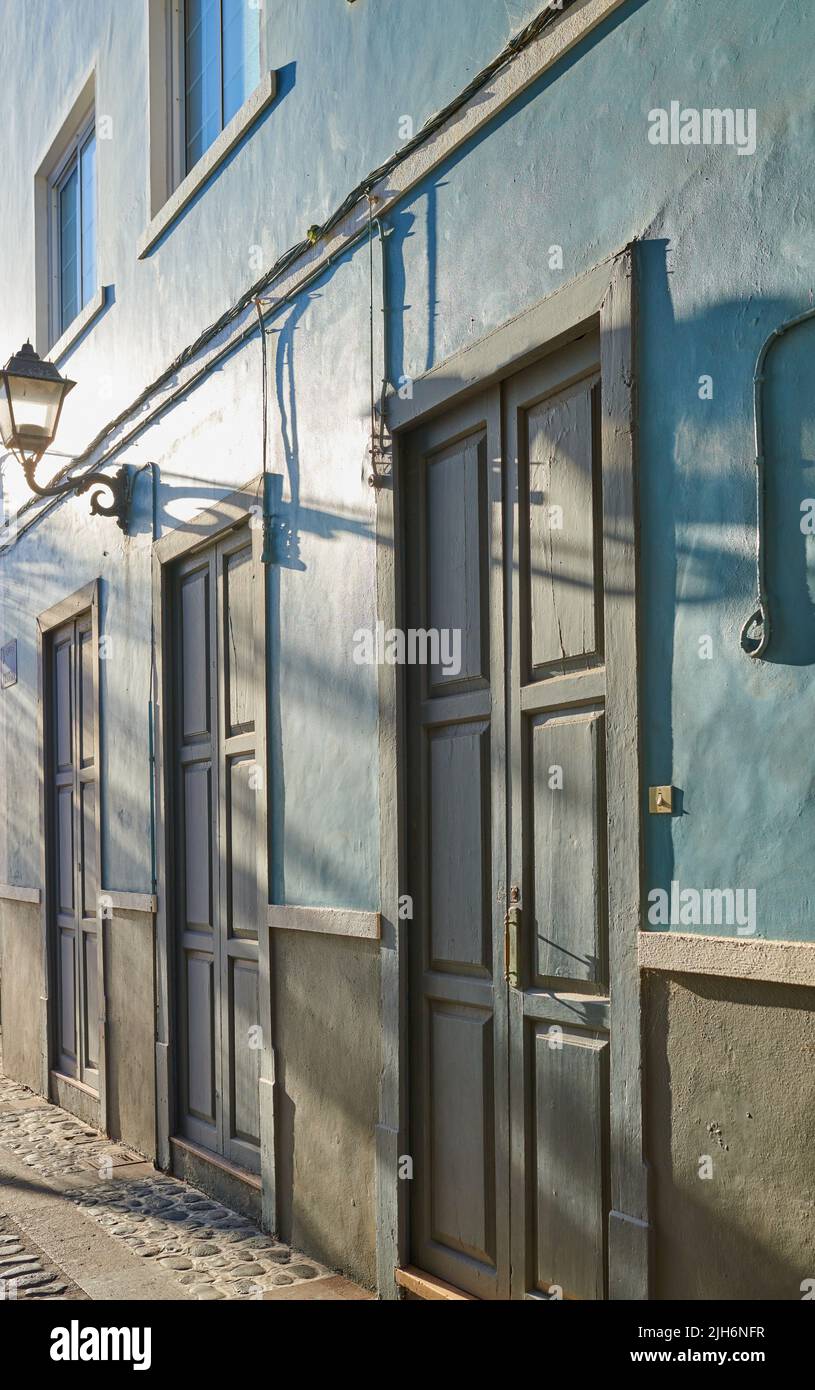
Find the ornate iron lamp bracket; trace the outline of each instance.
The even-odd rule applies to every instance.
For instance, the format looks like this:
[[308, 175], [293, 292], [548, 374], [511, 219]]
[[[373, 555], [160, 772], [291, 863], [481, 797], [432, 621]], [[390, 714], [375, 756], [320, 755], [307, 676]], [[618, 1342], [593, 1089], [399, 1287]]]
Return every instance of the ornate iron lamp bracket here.
[[31, 491], [40, 497], [56, 497], [73, 492], [80, 496], [94, 488], [105, 488], [111, 493], [111, 500], [107, 505], [102, 501], [103, 493], [95, 490], [90, 500], [90, 509], [93, 515], [115, 517], [121, 530], [126, 533], [128, 528], [128, 515], [133, 489], [133, 471], [130, 465], [123, 465], [114, 473], [109, 475], [97, 470], [92, 470], [76, 478], [69, 478], [43, 486], [36, 481], [35, 472], [39, 459], [22, 457], [21, 462], [26, 481]]

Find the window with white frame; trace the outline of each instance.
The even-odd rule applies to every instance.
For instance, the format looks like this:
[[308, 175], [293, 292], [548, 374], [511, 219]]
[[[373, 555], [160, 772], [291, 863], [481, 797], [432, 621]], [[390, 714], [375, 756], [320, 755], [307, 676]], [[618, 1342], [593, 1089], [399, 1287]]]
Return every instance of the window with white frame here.
[[51, 274], [50, 337], [53, 342], [62, 335], [93, 297], [97, 288], [97, 191], [95, 122], [92, 114], [83, 123], [71, 140], [49, 178], [49, 254]]
[[261, 72], [261, 0], [184, 0], [183, 11], [184, 169], [190, 171], [259, 84]]

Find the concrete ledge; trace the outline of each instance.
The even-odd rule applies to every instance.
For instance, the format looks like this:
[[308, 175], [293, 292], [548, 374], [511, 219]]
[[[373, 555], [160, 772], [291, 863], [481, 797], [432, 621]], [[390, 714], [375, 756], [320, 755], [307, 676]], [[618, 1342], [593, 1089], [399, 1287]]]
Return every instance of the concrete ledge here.
[[381, 913], [338, 909], [277, 905], [269, 905], [267, 923], [270, 928], [277, 930], [296, 930], [337, 935], [346, 937], [379, 940], [381, 936]]
[[815, 943], [764, 940], [700, 935], [674, 932], [639, 932], [639, 966], [643, 970], [760, 980], [767, 982], [815, 987]]
[[88, 1125], [100, 1130], [100, 1101], [98, 1093], [85, 1084], [52, 1069], [50, 1073], [49, 1099], [54, 1103]]
[[157, 910], [157, 899], [156, 895], [134, 892], [103, 889], [100, 896], [109, 899], [111, 907], [124, 911], [138, 913], [155, 914]]
[[255, 90], [193, 168], [182, 181], [151, 221], [137, 246], [138, 258], [143, 259], [178, 217], [242, 139], [275, 97], [277, 84], [276, 73], [270, 70], [263, 77]]
[[37, 904], [41, 903], [41, 890], [38, 888], [15, 885], [0, 884], [0, 900], [12, 901]]

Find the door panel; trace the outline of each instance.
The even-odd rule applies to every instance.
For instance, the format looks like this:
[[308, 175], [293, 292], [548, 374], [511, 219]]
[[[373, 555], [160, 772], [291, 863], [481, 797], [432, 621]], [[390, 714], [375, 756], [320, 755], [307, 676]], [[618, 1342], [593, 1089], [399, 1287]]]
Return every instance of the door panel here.
[[440, 1246], [494, 1268], [496, 1263], [496, 1185], [494, 1130], [494, 1043], [490, 1011], [432, 1000], [430, 1009], [429, 1060], [432, 1148], [431, 1240]]
[[75, 966], [76, 934], [74, 930], [61, 929], [59, 933], [59, 1008], [60, 1070], [69, 1075], [74, 1075], [76, 1066], [76, 1015], [74, 1006], [76, 994], [76, 973]]
[[[588, 378], [525, 411], [525, 476], [523, 481], [525, 549], [528, 559], [528, 640], [532, 668], [544, 667], [552, 662], [595, 653], [601, 645], [598, 617], [602, 610], [597, 600], [598, 579], [594, 539], [594, 481], [595, 465], [593, 411], [594, 378]], [[541, 387], [547, 379], [539, 372]]]
[[427, 626], [437, 630], [459, 630], [462, 635], [461, 673], [446, 672], [438, 665], [430, 665], [428, 673], [431, 693], [436, 693], [438, 687], [475, 678], [488, 680], [485, 612], [488, 578], [485, 567], [485, 539], [488, 514], [486, 503], [486, 433], [477, 431], [426, 459], [426, 502]]
[[185, 831], [185, 919], [188, 927], [211, 927], [212, 921], [211, 862], [210, 858], [212, 818], [211, 769], [209, 763], [192, 763], [182, 769], [183, 795], [183, 820]]
[[216, 1091], [214, 1050], [215, 1024], [213, 977], [213, 961], [211, 955], [188, 950], [186, 954], [186, 994], [188, 1011], [187, 1016], [187, 1102], [190, 1114], [214, 1129], [216, 1121]]
[[598, 422], [599, 335], [591, 334], [509, 379], [504, 387], [507, 494], [515, 502], [507, 517], [507, 551], [513, 558], [508, 580], [508, 613], [512, 625], [510, 677], [511, 814], [510, 877], [520, 914], [518, 981], [509, 991], [512, 1152], [524, 1159], [513, 1164], [512, 1198], [513, 1298], [544, 1297], [603, 1298], [606, 1290], [607, 1153], [604, 1138], [608, 1125], [608, 1033], [580, 1027], [581, 1010], [590, 1001], [597, 1017], [608, 1018], [603, 717], [605, 690], [601, 620], [604, 609], [601, 589], [602, 483]]
[[73, 784], [60, 786], [57, 791], [57, 813], [56, 817], [58, 878], [57, 883], [57, 906], [60, 913], [72, 916], [74, 908], [74, 801]]
[[256, 766], [253, 755], [241, 754], [228, 760], [226, 849], [225, 864], [227, 879], [227, 916], [230, 933], [256, 932], [257, 897], [255, 852], [257, 828], [257, 791], [255, 786]]
[[256, 762], [254, 714], [262, 672], [256, 671], [254, 626], [255, 576], [249, 532], [245, 527], [179, 565], [174, 577], [172, 629], [177, 666], [175, 726], [175, 756], [179, 813], [177, 817], [178, 1070], [179, 1086], [178, 1126], [185, 1136], [253, 1171], [259, 1171], [259, 1037], [257, 883], [257, 798], [263, 787]]
[[534, 1108], [532, 1162], [534, 1171], [528, 1177], [534, 1205], [530, 1242], [530, 1264], [536, 1290], [547, 1295], [554, 1285], [575, 1299], [602, 1299], [604, 1295], [604, 1256], [607, 1203], [605, 1126], [596, 1120], [603, 1112], [608, 1086], [608, 1038], [566, 1030], [553, 1036], [550, 1026], [536, 1022], [530, 1041], [533, 1071], [531, 1089]]
[[546, 986], [552, 979], [601, 982], [605, 975], [602, 875], [604, 868], [599, 817], [604, 811], [602, 767], [602, 711], [588, 707], [585, 712], [535, 715], [528, 722], [532, 748], [528, 752], [531, 789], [527, 833], [535, 851], [530, 874], [531, 893], [526, 903], [533, 944], [531, 967], [537, 984]]
[[236, 1044], [233, 1048], [234, 1065], [233, 1084], [233, 1125], [235, 1140], [256, 1146], [260, 1143], [259, 1086], [259, 1049], [241, 1045], [256, 1024], [259, 1014], [258, 985], [258, 969], [255, 962], [237, 959], [232, 962], [231, 977], [231, 1002], [233, 1017], [233, 1031]]
[[86, 782], [80, 785], [81, 869], [80, 879], [81, 891], [81, 910], [83, 919], [95, 922], [98, 887], [98, 878], [96, 856], [97, 789], [95, 782]]
[[604, 1298], [607, 1290], [610, 1018], [606, 822], [604, 519], [599, 420], [599, 332], [588, 333], [411, 435], [403, 452], [406, 626], [461, 626], [463, 669], [457, 678], [420, 666], [406, 672], [408, 744], [408, 872], [415, 913], [410, 932], [411, 1261], [480, 1298]]
[[56, 976], [55, 1063], [59, 1072], [98, 1091], [100, 1051], [100, 945], [97, 916], [99, 885], [99, 821], [97, 751], [96, 647], [90, 611], [56, 629], [48, 638], [46, 660], [48, 698], [46, 716], [48, 798], [51, 947]]
[[409, 716], [409, 879], [414, 915], [410, 930], [412, 1228], [413, 1262], [477, 1296], [502, 1297], [508, 1290], [508, 1185], [506, 1031], [503, 949], [505, 830], [501, 540], [500, 401], [495, 389], [419, 432], [412, 438], [405, 471], [407, 626], [420, 629], [458, 629], [461, 634], [462, 670], [456, 675], [429, 664], [408, 666], [406, 673]]
[[[462, 970], [492, 977], [488, 860], [482, 849], [489, 840], [490, 806], [489, 725], [471, 722], [431, 730], [428, 739], [429, 769], [428, 779], [430, 875], [428, 911], [430, 938], [430, 965], [433, 970]], [[480, 866], [481, 872], [473, 872], [473, 866]]]
[[98, 970], [98, 958], [96, 932], [83, 931], [82, 936], [84, 951], [84, 1021], [83, 1036], [85, 1040], [85, 1071], [97, 1070], [99, 1061], [98, 1036], [99, 1007], [97, 978]]

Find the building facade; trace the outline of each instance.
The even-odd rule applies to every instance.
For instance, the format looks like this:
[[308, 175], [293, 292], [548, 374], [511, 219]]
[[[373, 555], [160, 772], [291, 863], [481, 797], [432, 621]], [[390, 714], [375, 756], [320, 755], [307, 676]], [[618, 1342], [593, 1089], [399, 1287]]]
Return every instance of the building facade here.
[[36, 481], [118, 474], [127, 509], [119, 526], [105, 488], [33, 496], [11, 451], [3, 459], [0, 573], [0, 994], [5, 1072], [143, 1154], [251, 1212], [288, 1241], [390, 1298], [446, 1284], [479, 1298], [800, 1299], [815, 1273], [813, 837], [815, 806], [809, 749], [815, 574], [812, 373], [814, 127], [809, 66], [815, 19], [804, 0], [683, 0], [406, 0], [1, 0], [0, 47], [8, 94], [0, 209], [3, 361], [27, 340], [74, 383]]

